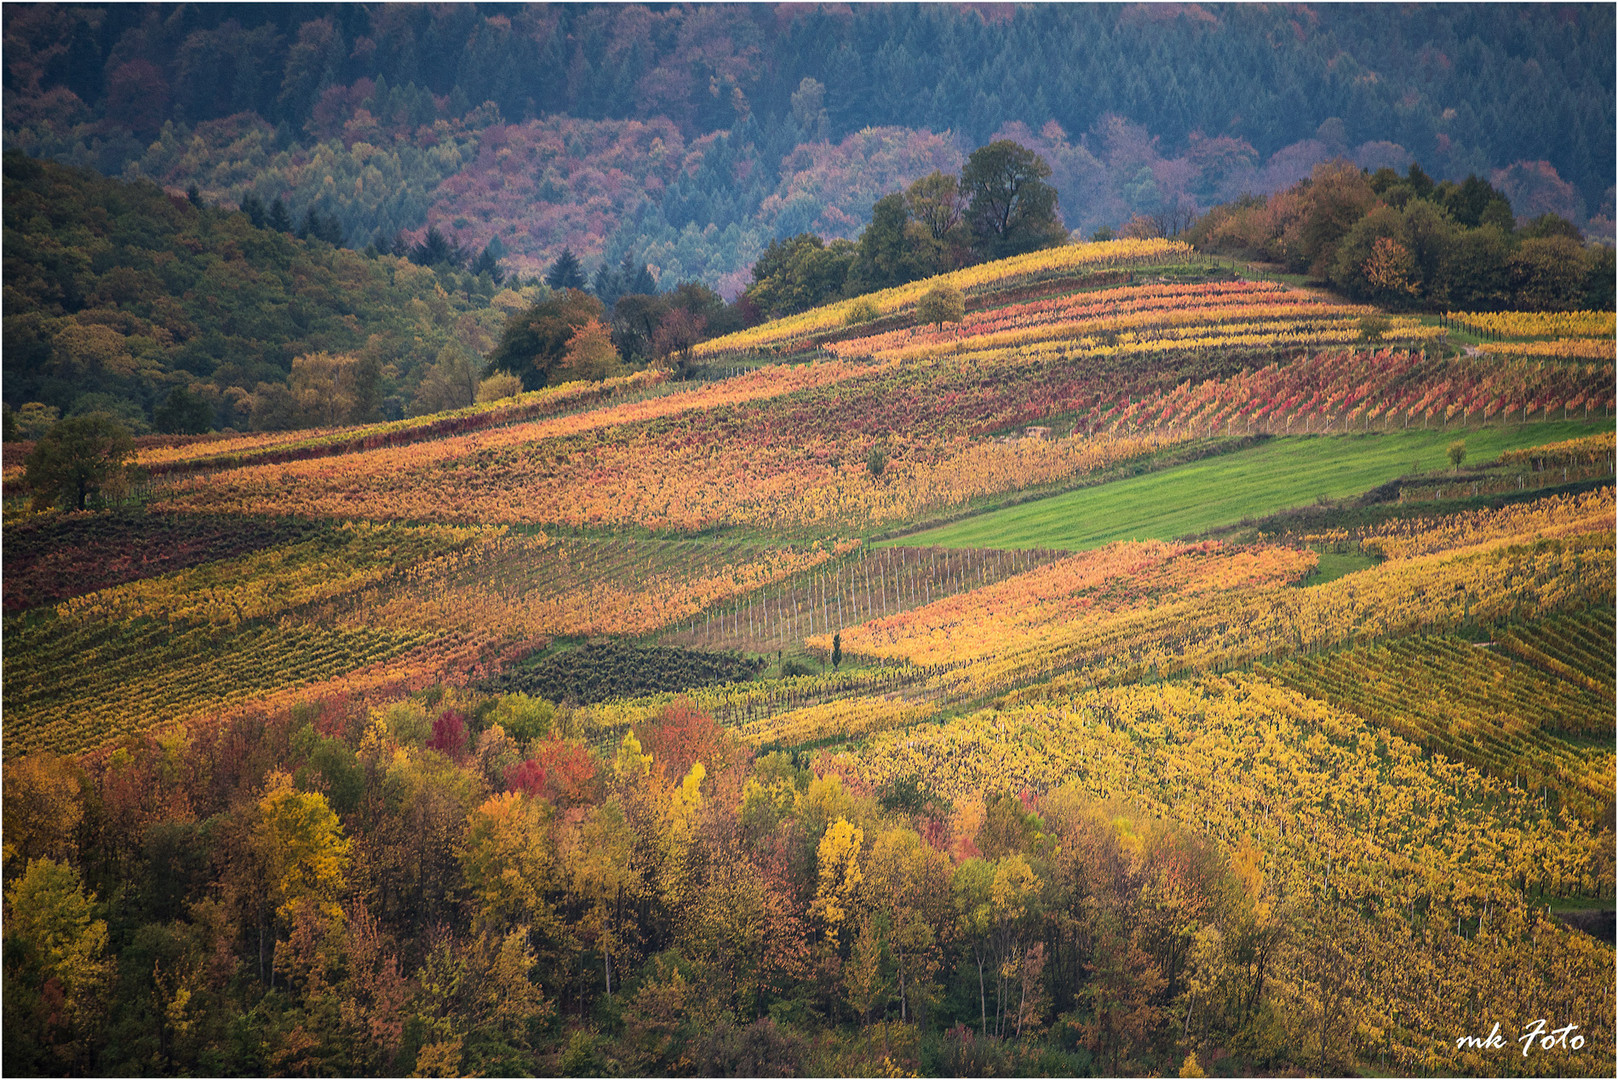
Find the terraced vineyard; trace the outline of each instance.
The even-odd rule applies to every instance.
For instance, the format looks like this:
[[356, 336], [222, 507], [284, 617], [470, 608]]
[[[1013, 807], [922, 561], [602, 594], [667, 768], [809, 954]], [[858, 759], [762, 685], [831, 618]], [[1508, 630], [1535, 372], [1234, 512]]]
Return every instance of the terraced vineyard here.
[[[1610, 692], [1601, 693], [1492, 653], [1481, 645], [1458, 638], [1420, 636], [1318, 656], [1302, 657], [1260, 669], [1281, 683], [1345, 709], [1426, 748], [1532, 790], [1549, 790], [1587, 819], [1600, 820], [1612, 814], [1613, 714]], [[1570, 616], [1546, 621], [1533, 637], [1556, 635], [1582, 618]], [[1606, 620], [1610, 639], [1611, 611]]]

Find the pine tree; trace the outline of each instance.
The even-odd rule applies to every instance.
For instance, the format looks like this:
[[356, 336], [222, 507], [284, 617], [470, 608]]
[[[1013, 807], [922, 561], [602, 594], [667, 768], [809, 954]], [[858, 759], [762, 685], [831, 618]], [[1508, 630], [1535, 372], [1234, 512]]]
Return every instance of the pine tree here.
[[551, 267], [546, 276], [545, 281], [553, 290], [583, 289], [587, 282], [579, 261], [570, 248], [564, 248]]
[[280, 232], [289, 233], [293, 232], [293, 225], [289, 214], [283, 200], [278, 197], [270, 204], [264, 227]]
[[249, 219], [252, 225], [257, 228], [265, 228], [267, 220], [265, 207], [261, 199], [255, 194], [248, 192], [241, 200], [240, 209]]

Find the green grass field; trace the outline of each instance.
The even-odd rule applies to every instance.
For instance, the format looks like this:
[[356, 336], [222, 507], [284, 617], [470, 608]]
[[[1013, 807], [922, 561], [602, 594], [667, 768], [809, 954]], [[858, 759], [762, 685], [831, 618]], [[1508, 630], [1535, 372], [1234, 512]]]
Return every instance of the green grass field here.
[[891, 545], [916, 546], [1091, 549], [1122, 539], [1170, 539], [1328, 499], [1349, 498], [1412, 471], [1436, 471], [1448, 468], [1447, 447], [1459, 438], [1466, 442], [1466, 464], [1481, 464], [1508, 450], [1594, 434], [1610, 428], [1610, 421], [1569, 421], [1453, 431], [1415, 431], [1381, 434], [1278, 438], [1251, 449], [1019, 505], [885, 542]]

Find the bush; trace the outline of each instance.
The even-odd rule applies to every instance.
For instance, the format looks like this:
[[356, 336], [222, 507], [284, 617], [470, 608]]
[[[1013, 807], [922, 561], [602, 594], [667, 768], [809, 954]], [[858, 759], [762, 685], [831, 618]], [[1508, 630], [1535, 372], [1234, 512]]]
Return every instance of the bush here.
[[488, 720], [491, 724], [497, 724], [512, 738], [521, 743], [548, 735], [555, 723], [556, 708], [548, 701], [521, 693], [513, 693], [500, 698], [489, 713]]
[[863, 297], [851, 304], [845, 316], [845, 325], [852, 326], [869, 322], [877, 318], [880, 313], [874, 301]]
[[479, 403], [491, 402], [515, 396], [523, 392], [521, 379], [515, 375], [505, 372], [496, 372], [478, 383], [475, 400]]
[[884, 448], [878, 446], [872, 448], [868, 455], [867, 462], [868, 471], [873, 478], [880, 478], [885, 470], [888, 460], [888, 455]]
[[931, 289], [920, 298], [917, 305], [917, 319], [919, 323], [940, 325], [946, 322], [959, 322], [964, 318], [965, 298], [961, 290], [949, 284], [941, 283]]

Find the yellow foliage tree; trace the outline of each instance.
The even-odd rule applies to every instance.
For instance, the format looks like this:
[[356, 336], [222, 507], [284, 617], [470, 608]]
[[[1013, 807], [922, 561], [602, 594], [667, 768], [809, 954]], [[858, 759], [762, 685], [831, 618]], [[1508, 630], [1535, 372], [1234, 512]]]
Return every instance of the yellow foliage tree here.
[[859, 865], [858, 859], [865, 832], [839, 816], [827, 829], [817, 849], [818, 881], [816, 894], [811, 907], [811, 914], [820, 920], [825, 930], [826, 938], [835, 945], [838, 941], [839, 932], [851, 912], [864, 875]]
[[548, 922], [552, 911], [545, 895], [551, 888], [554, 864], [548, 833], [550, 806], [542, 799], [531, 799], [513, 791], [490, 797], [471, 814], [461, 857], [465, 880], [475, 903], [474, 925], [482, 932], [503, 933], [515, 925]]
[[341, 824], [322, 793], [296, 791], [289, 775], [279, 769], [268, 776], [265, 793], [258, 802], [258, 820], [253, 831], [254, 844], [266, 870], [267, 885], [278, 916], [287, 919], [299, 901], [309, 900], [328, 920], [337, 921], [343, 917], [337, 899], [346, 885], [345, 876], [349, 860], [350, 842], [343, 836]]

